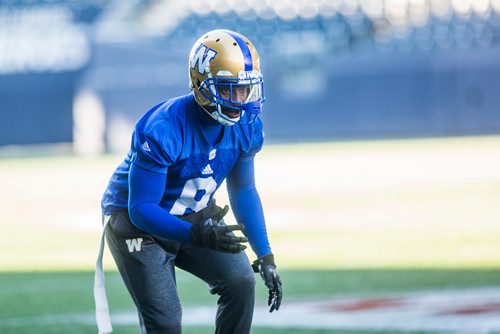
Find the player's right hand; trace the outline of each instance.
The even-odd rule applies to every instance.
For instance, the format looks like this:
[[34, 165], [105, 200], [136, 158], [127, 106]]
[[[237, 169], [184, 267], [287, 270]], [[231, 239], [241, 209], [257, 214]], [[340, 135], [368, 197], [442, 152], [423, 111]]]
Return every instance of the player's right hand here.
[[282, 287], [282, 283], [274, 261], [274, 255], [271, 253], [259, 258], [253, 262], [252, 266], [255, 272], [259, 272], [265, 284], [268, 289], [269, 295], [268, 300], [269, 312], [278, 311], [280, 307], [282, 299], [283, 294]]
[[245, 228], [242, 224], [234, 225], [228, 225], [224, 224], [223, 218], [229, 209], [226, 205], [223, 210], [215, 216], [208, 219], [203, 222], [193, 224], [190, 230], [191, 243], [195, 246], [209, 248], [218, 251], [233, 253], [237, 253], [247, 248], [243, 243], [248, 242], [248, 238], [235, 236], [232, 232], [237, 231], [241, 231]]

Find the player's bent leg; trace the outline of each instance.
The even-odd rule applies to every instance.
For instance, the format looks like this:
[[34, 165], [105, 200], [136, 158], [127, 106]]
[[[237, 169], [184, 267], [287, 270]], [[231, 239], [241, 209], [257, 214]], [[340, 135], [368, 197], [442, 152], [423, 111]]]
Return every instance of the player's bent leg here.
[[219, 252], [204, 248], [194, 247], [186, 245], [182, 247], [176, 260], [176, 265], [180, 268], [189, 272], [200, 278], [210, 285], [210, 293], [219, 295], [216, 323], [216, 333], [220, 334], [231, 333], [250, 333], [251, 324], [253, 316], [255, 295], [255, 276], [245, 252], [234, 254]]
[[141, 334], [181, 333], [181, 323], [182, 311], [176, 288], [174, 267], [175, 253], [165, 251], [151, 236], [136, 228], [131, 223], [127, 211], [123, 211], [113, 215], [106, 230], [106, 236], [110, 250], [114, 258], [120, 273], [129, 292], [138, 310], [141, 324]]
[[216, 333], [250, 333], [250, 329], [253, 316], [255, 295], [255, 277], [253, 271], [245, 273], [240, 272], [238, 275], [228, 275], [225, 280], [211, 287], [211, 292], [219, 294], [218, 306], [216, 320]]

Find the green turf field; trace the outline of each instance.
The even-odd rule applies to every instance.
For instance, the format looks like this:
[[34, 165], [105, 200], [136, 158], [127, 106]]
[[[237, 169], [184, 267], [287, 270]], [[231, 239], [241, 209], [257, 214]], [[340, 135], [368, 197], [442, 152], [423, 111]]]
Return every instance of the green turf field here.
[[[92, 333], [96, 330], [94, 324], [88, 324], [93, 306], [91, 286], [94, 272], [84, 271], [71, 272], [7, 272], [0, 274], [2, 305], [9, 305], [1, 310], [2, 333]], [[446, 270], [434, 269], [430, 270], [392, 269], [326, 270], [299, 270], [285, 269], [282, 274], [286, 289], [285, 302], [322, 296], [326, 293], [330, 295], [363, 294], [378, 292], [391, 292], [407, 290], [457, 288], [497, 284], [500, 280], [500, 269], [480, 270]], [[195, 279], [183, 273], [179, 273], [179, 288], [182, 301], [185, 306], [215, 303], [215, 297], [209, 295], [205, 286]], [[132, 305], [123, 287], [121, 279], [117, 273], [107, 273], [107, 290], [111, 308], [114, 312], [132, 309]], [[293, 331], [289, 328], [268, 330], [259, 327], [254, 332], [259, 334], [266, 333], [300, 333], [305, 331]], [[138, 333], [137, 327], [115, 325], [115, 333]], [[214, 332], [210, 328], [188, 328], [186, 333], [205, 333]], [[265, 298], [265, 291], [259, 285], [258, 296], [263, 302]], [[311, 330], [304, 333], [326, 333], [327, 331]], [[84, 324], [74, 318], [85, 316]], [[338, 333], [331, 330], [327, 333]]]
[[[285, 285], [285, 302], [337, 295], [360, 295], [369, 293], [488, 286], [499, 286], [500, 279], [500, 136], [462, 138], [398, 140], [290, 145], [269, 145], [259, 154], [257, 164], [257, 182], [266, 213], [272, 244]], [[99, 201], [111, 172], [122, 157], [114, 155], [96, 158], [60, 157], [0, 159], [0, 200], [2, 211], [2, 241], [0, 245], [0, 333], [95, 333], [97, 328], [89, 322], [93, 313], [92, 287], [93, 271], [100, 235]], [[133, 307], [116, 272], [110, 256], [105, 254], [108, 296], [112, 312], [131, 311]], [[190, 276], [179, 272], [179, 288], [183, 304], [189, 306], [216, 303], [205, 286]], [[346, 331], [256, 328], [254, 333], [340, 333]], [[115, 326], [115, 333], [137, 333], [136, 326]], [[187, 327], [185, 333], [209, 333], [211, 328]], [[263, 303], [266, 297], [262, 284], [258, 282], [258, 303]], [[228, 203], [224, 192], [218, 195], [218, 202]]]

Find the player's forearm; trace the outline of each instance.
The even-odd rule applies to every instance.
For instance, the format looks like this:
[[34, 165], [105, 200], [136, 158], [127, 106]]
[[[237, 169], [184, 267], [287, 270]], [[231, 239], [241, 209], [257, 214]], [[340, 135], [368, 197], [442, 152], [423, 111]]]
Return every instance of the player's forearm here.
[[132, 223], [138, 228], [155, 236], [163, 238], [181, 241], [189, 241], [189, 230], [192, 225], [172, 215], [166, 210], [159, 205], [162, 198], [166, 183], [166, 175], [146, 170], [132, 163], [129, 175], [129, 198], [128, 205], [129, 213]]
[[236, 189], [229, 187], [228, 190], [231, 206], [236, 219], [239, 224], [243, 224], [245, 228], [244, 232], [247, 237], [252, 248], [258, 257], [260, 257], [271, 253], [270, 243], [269, 243], [262, 204], [255, 186]]
[[183, 241], [189, 241], [189, 236], [190, 224], [172, 215], [155, 203], [140, 203], [129, 208], [129, 213], [132, 223], [138, 228], [148, 233], [161, 238]]

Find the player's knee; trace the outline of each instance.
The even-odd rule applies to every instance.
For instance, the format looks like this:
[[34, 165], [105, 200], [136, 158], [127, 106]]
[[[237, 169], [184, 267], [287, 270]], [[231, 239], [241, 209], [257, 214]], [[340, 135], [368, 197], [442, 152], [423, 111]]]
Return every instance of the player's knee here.
[[166, 333], [179, 334], [182, 332], [182, 326], [180, 321], [175, 323], [173, 323], [170, 321], [161, 321], [147, 326], [146, 325], [147, 330], [147, 334], [162, 334]]
[[240, 270], [236, 270], [231, 272], [226, 272], [225, 275], [221, 276], [219, 282], [216, 284], [211, 286], [210, 293], [222, 296], [231, 296], [231, 298], [240, 298], [245, 299], [253, 297], [255, 290], [256, 281], [255, 279], [255, 275], [252, 270], [244, 270], [247, 268], [240, 268]]
[[244, 274], [236, 276], [229, 282], [230, 288], [232, 291], [243, 297], [249, 297], [254, 295], [256, 282], [254, 272], [249, 272]]
[[144, 321], [145, 328], [147, 329], [147, 334], [173, 333], [176, 334], [182, 332], [181, 310], [178, 311], [174, 311], [160, 315], [161, 314], [156, 314], [153, 318], [149, 317], [149, 319], [145, 318]]

